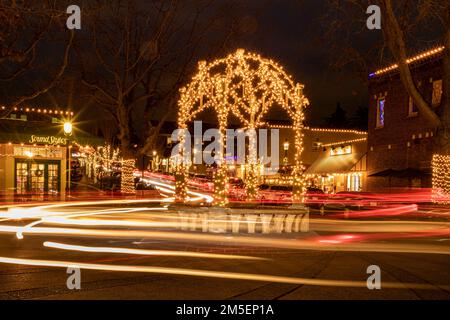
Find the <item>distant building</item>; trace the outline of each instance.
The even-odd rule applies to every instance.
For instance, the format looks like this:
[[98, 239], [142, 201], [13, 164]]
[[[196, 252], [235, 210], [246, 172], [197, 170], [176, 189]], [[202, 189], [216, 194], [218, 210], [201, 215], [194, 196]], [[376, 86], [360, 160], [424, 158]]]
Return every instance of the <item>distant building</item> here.
[[[313, 128], [305, 127], [303, 131], [303, 145], [302, 160], [305, 170], [307, 185], [319, 188], [329, 193], [333, 193], [343, 191], [365, 191], [366, 172], [367, 132], [349, 129]], [[280, 160], [282, 172], [285, 167], [289, 168], [293, 165], [294, 157], [294, 150], [293, 146], [295, 142], [292, 128], [288, 125], [271, 125], [272, 128], [279, 128], [280, 132]], [[282, 173], [279, 178], [266, 177], [269, 182], [283, 181]]]
[[[394, 65], [374, 72], [370, 76], [369, 92], [368, 149], [367, 163], [368, 169], [368, 190], [395, 187], [431, 187], [431, 160], [433, 152], [433, 139], [436, 134], [436, 128], [429, 124], [414, 104], [401, 82], [397, 67]], [[442, 58], [443, 46], [420, 54], [409, 59], [410, 67], [416, 84], [428, 103], [439, 113], [442, 103]]]
[[[365, 189], [366, 173], [367, 132], [349, 129], [334, 129], [305, 127], [303, 131], [303, 147], [302, 158], [308, 185], [320, 188], [327, 192], [352, 191], [361, 191]], [[294, 132], [289, 122], [271, 122], [266, 129], [275, 129], [279, 131], [278, 173], [274, 175], [263, 176], [261, 181], [270, 184], [292, 184], [291, 174], [294, 163], [295, 147]], [[163, 146], [162, 156], [157, 167], [161, 172], [173, 173], [170, 156], [173, 145], [170, 136], [172, 131], [176, 128], [176, 124], [167, 122], [163, 127], [160, 133], [160, 140]], [[215, 166], [197, 165], [191, 165], [190, 172], [194, 175], [211, 177]], [[228, 172], [230, 177], [245, 179], [245, 167], [236, 163], [230, 163]], [[203, 123], [203, 131], [215, 125]], [[267, 148], [270, 154], [270, 144]], [[204, 147], [210, 143], [205, 142]], [[191, 135], [194, 130], [190, 129]]]

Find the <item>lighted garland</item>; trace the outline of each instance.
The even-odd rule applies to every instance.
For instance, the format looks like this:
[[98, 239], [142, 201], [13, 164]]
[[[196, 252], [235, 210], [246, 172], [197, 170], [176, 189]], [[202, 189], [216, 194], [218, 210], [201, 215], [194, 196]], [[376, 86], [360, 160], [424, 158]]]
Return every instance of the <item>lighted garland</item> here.
[[450, 203], [450, 155], [442, 155], [434, 154], [432, 160], [432, 202], [446, 204]]
[[[302, 134], [304, 116], [303, 109], [308, 104], [308, 100], [303, 94], [303, 85], [294, 83], [292, 77], [285, 72], [282, 67], [272, 60], [263, 58], [255, 53], [247, 52], [243, 49], [240, 49], [224, 58], [215, 60], [209, 63], [201, 60], [198, 65], [198, 71], [187, 86], [180, 90], [178, 122], [179, 128], [186, 128], [187, 123], [194, 120], [198, 114], [209, 108], [214, 109], [217, 115], [220, 132], [224, 132], [228, 123], [228, 117], [232, 114], [239, 120], [245, 129], [256, 129], [265, 125], [263, 119], [271, 107], [277, 105], [283, 108], [292, 120], [296, 138], [296, 149], [294, 169], [294, 199], [301, 200], [304, 190], [303, 167], [300, 156], [303, 149]], [[226, 203], [226, 182], [227, 178], [224, 160], [218, 166], [214, 181], [216, 185], [214, 189], [216, 204], [222, 205]], [[249, 199], [253, 199], [256, 195], [259, 178], [259, 173], [255, 164], [245, 167], [249, 170], [246, 174], [246, 191]], [[184, 197], [187, 185], [185, 181], [178, 186], [177, 197]], [[178, 164], [177, 173], [188, 170], [186, 165]], [[221, 138], [222, 150], [224, 143]]]
[[227, 204], [228, 202], [228, 189], [227, 191], [228, 178], [227, 174], [226, 167], [225, 165], [219, 165], [214, 175], [214, 203], [219, 206], [223, 206]]
[[[440, 46], [440, 47], [435, 48], [419, 54], [410, 58], [407, 59], [406, 62], [408, 64], [433, 56], [442, 52], [445, 48], [444, 46]], [[382, 69], [380, 69], [371, 74], [371, 76], [377, 76], [393, 70], [398, 68], [398, 64], [394, 64], [389, 66]]]

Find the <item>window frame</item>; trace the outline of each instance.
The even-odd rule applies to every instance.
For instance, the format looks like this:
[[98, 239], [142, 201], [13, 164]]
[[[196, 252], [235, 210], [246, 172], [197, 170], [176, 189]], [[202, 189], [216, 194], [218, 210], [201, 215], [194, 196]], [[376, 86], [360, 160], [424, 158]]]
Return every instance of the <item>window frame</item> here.
[[[442, 102], [443, 92], [443, 81], [442, 79], [432, 80], [431, 101], [431, 103], [432, 107], [436, 107], [440, 106]], [[435, 90], [436, 86], [435, 85], [436, 83], [440, 83], [440, 91], [439, 102], [434, 103], [435, 94]]]
[[412, 97], [410, 96], [408, 96], [408, 117], [417, 117], [418, 115], [418, 108], [417, 111], [413, 111], [415, 105]]

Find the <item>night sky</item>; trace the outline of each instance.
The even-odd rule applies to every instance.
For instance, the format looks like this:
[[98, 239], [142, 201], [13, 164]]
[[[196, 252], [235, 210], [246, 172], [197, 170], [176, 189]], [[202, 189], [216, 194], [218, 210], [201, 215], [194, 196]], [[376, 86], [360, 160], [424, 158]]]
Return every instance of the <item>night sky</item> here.
[[[339, 43], [339, 38], [329, 39], [324, 38], [324, 24], [323, 19], [328, 9], [328, 0], [246, 0], [239, 3], [240, 8], [233, 18], [238, 17], [238, 26], [241, 34], [219, 53], [223, 56], [235, 51], [239, 47], [256, 52], [265, 57], [273, 59], [285, 67], [286, 71], [292, 75], [296, 81], [305, 84], [305, 93], [310, 102], [306, 117], [308, 125], [316, 126], [324, 124], [325, 118], [334, 111], [338, 102], [347, 110], [347, 114], [350, 118], [358, 106], [367, 106], [367, 88], [362, 76], [353, 70], [342, 68], [336, 69], [333, 65], [339, 57], [339, 50], [331, 50], [331, 43]], [[92, 103], [88, 103], [80, 98], [77, 80], [72, 80], [68, 86], [53, 89], [48, 93], [41, 96], [37, 99], [37, 104], [52, 106], [66, 106], [84, 114], [82, 118], [92, 118]], [[286, 120], [286, 115], [282, 112], [271, 112], [270, 118], [278, 120]], [[362, 11], [360, 28], [365, 29], [365, 15]], [[56, 53], [52, 51], [42, 56], [51, 57]], [[39, 80], [42, 74], [34, 74], [34, 80]], [[366, 28], [368, 38], [373, 35]], [[17, 84], [20, 88], [27, 81]], [[215, 33], [211, 32], [210, 37], [214, 37]], [[67, 72], [70, 78], [70, 67]], [[45, 47], [44, 51], [51, 50]]]
[[[367, 106], [367, 90], [362, 78], [357, 74], [348, 70], [337, 70], [333, 65], [337, 56], [330, 53], [330, 45], [323, 37], [323, 18], [327, 9], [325, 6], [328, 1], [306, 0], [287, 0], [283, 1], [266, 1], [263, 5], [261, 1], [254, 1], [253, 5], [248, 5], [249, 11], [243, 20], [248, 32], [240, 44], [242, 47], [257, 51], [264, 56], [273, 58], [283, 65], [288, 72], [292, 74], [295, 80], [305, 84], [305, 93], [310, 101], [307, 119], [309, 125], [322, 125], [326, 116], [333, 112], [338, 101], [345, 108], [350, 117], [358, 106]], [[283, 115], [273, 115], [282, 119]]]

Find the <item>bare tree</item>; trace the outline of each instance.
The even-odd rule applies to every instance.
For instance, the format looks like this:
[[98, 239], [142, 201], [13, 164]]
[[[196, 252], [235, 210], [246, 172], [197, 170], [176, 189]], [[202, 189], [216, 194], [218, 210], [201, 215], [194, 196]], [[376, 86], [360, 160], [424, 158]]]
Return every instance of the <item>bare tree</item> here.
[[[324, 18], [324, 22], [328, 26], [327, 39], [340, 39], [332, 47], [332, 51], [340, 53], [336, 66], [341, 67], [350, 63], [365, 75], [384, 62], [386, 57], [391, 57], [398, 66], [401, 82], [419, 110], [431, 125], [437, 128], [436, 152], [450, 155], [450, 0], [398, 0], [394, 1], [390, 0], [367, 1], [357, 0], [329, 0], [330, 8], [328, 13]], [[410, 65], [406, 62], [410, 54], [415, 52], [409, 48], [428, 43], [438, 43], [446, 47], [443, 53], [443, 93], [441, 111], [437, 112], [418, 89], [412, 74]], [[366, 10], [369, 4], [377, 4], [381, 7], [382, 20], [381, 37], [377, 37], [376, 32], [368, 33], [366, 26]], [[424, 40], [422, 34], [426, 35]], [[378, 56], [378, 60], [373, 58]]]
[[[9, 100], [9, 104], [16, 106], [26, 101], [31, 100], [46, 92], [55, 86], [64, 73], [69, 63], [70, 50], [74, 39], [74, 32], [65, 29], [65, 20], [67, 16], [65, 12], [65, 6], [56, 6], [53, 1], [40, 1], [14, 0], [8, 1], [0, 0], [0, 82], [3, 88], [4, 99]], [[46, 59], [50, 53], [46, 47], [52, 45], [53, 54], [51, 59]], [[55, 59], [55, 52], [61, 52], [61, 58]], [[35, 86], [32, 79], [36, 79], [39, 84]], [[66, 38], [61, 39], [59, 34]]]
[[[157, 138], [164, 121], [177, 114], [175, 108], [179, 89], [196, 65], [194, 61], [208, 49], [214, 53], [211, 48], [220, 49], [233, 31], [232, 18], [225, 23], [224, 8], [210, 0], [194, 1], [172, 0], [168, 1], [162, 0], [147, 2], [139, 2], [131, 0], [115, 0], [103, 5], [100, 0], [94, 4], [90, 10], [96, 11], [85, 25], [88, 30], [86, 40], [76, 45], [77, 56], [79, 57], [82, 81], [90, 91], [98, 106], [111, 117], [118, 128], [118, 136], [124, 158], [133, 158], [139, 153], [143, 155], [157, 146]], [[152, 125], [151, 119], [158, 119], [158, 125]], [[232, 5], [232, 0], [226, 6]], [[207, 31], [213, 32], [207, 36]]]

